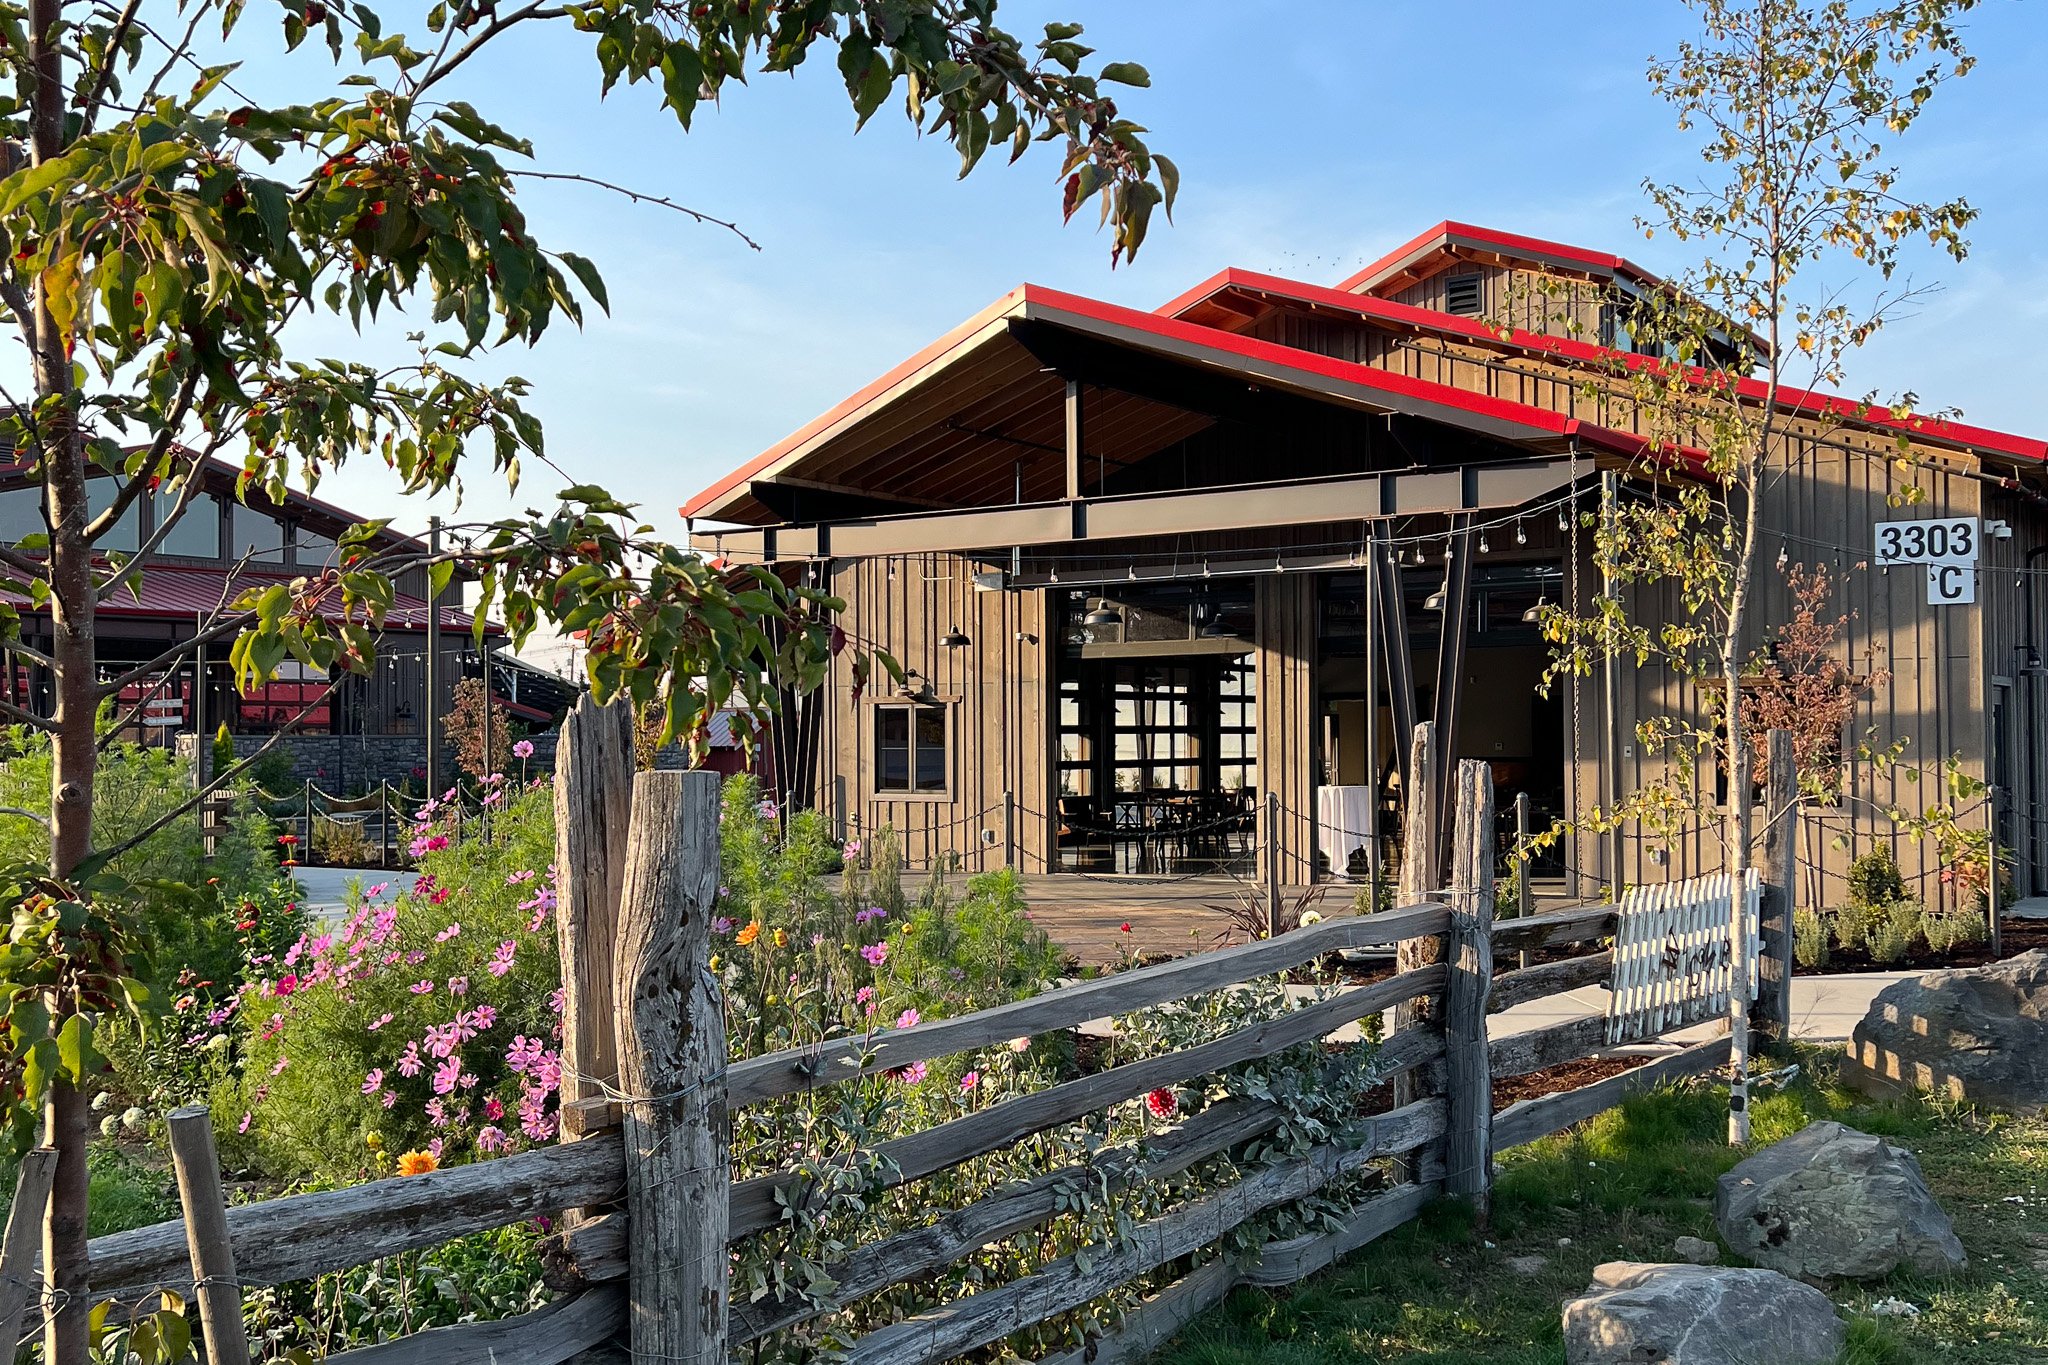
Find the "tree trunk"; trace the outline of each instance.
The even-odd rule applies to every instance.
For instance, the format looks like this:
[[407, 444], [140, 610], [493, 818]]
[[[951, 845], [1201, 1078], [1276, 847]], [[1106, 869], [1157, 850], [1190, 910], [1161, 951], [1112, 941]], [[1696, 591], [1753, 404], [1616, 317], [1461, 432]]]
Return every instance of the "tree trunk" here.
[[[52, 592], [54, 710], [50, 872], [60, 878], [69, 876], [91, 849], [95, 766], [96, 605], [83, 454], [69, 344], [48, 307], [44, 286], [38, 281], [34, 297], [32, 362], [38, 399], [61, 398], [63, 403], [37, 415], [50, 542], [49, 579]], [[59, 1155], [44, 1236], [44, 1265], [55, 1301], [45, 1321], [45, 1365], [87, 1365], [90, 1265], [87, 1238], [89, 1113], [82, 1089], [61, 1078], [53, 1079], [45, 1105], [46, 1141]], [[63, 154], [66, 118], [60, 0], [30, 0], [30, 55], [34, 71], [29, 122], [32, 161], [39, 165]], [[74, 999], [53, 1000], [54, 1028], [77, 1009]]]

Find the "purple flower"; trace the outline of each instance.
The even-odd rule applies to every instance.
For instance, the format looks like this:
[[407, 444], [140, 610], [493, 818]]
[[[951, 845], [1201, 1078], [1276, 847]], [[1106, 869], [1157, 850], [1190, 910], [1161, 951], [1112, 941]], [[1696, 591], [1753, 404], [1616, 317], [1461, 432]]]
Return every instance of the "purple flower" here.
[[857, 912], [854, 918], [857, 924], [864, 925], [874, 921], [887, 918], [888, 912], [880, 907], [870, 907]]
[[367, 1095], [375, 1094], [382, 1089], [384, 1074], [381, 1068], [373, 1068], [366, 1076], [362, 1084], [362, 1094]]
[[487, 1153], [499, 1151], [507, 1145], [506, 1136], [500, 1128], [494, 1125], [486, 1125], [477, 1132], [476, 1143], [479, 1150]]

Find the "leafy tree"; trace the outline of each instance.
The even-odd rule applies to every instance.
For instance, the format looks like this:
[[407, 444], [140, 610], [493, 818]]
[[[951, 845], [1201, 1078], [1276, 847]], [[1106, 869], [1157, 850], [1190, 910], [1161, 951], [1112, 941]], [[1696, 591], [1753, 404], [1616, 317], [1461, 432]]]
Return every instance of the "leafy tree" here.
[[487, 695], [485, 682], [480, 679], [462, 679], [453, 688], [452, 707], [444, 718], [444, 730], [454, 747], [457, 766], [475, 781], [482, 782], [493, 772], [502, 773], [513, 764], [511, 749], [513, 739], [505, 708]]
[[[1793, 410], [1786, 391], [1796, 384], [1834, 388], [1846, 379], [1846, 360], [1916, 292], [1891, 284], [1905, 244], [1920, 239], [1961, 260], [1974, 211], [1964, 199], [1934, 202], [1909, 198], [1889, 155], [1943, 83], [1966, 74], [1973, 63], [1953, 22], [1975, 0], [1687, 0], [1700, 21], [1699, 34], [1649, 65], [1649, 82], [1701, 143], [1699, 176], [1681, 183], [1645, 183], [1654, 210], [1639, 225], [1703, 247], [1701, 263], [1637, 307], [1627, 327], [1637, 353], [1617, 363], [1611, 382], [1633, 406], [1653, 445], [1640, 473], [1659, 484], [1659, 497], [1606, 508], [1596, 535], [1596, 562], [1619, 584], [1660, 598], [1670, 609], [1636, 621], [1617, 594], [1581, 618], [1554, 608], [1544, 624], [1555, 645], [1554, 672], [1585, 673], [1610, 654], [1664, 667], [1696, 687], [1699, 715], [1655, 717], [1642, 727], [1642, 743], [1669, 756], [1674, 780], [1633, 794], [1618, 809], [1593, 813], [1588, 825], [1706, 815], [1698, 772], [1749, 773], [1749, 714], [1734, 699], [1755, 640], [1758, 561], [1768, 484], [1802, 441], [1828, 435], [1832, 420]], [[1749, 801], [1727, 801], [1722, 853], [1730, 873], [1749, 866], [1755, 837]], [[1731, 1140], [1747, 1139], [1747, 1016], [1737, 1000]], [[1865, 297], [1821, 285], [1820, 270], [1852, 271], [1875, 286]], [[1897, 460], [1911, 464], [1911, 442], [1901, 436]], [[1730, 917], [1743, 922], [1739, 890]], [[1734, 933], [1739, 960], [1747, 937]]]
[[[87, 1356], [85, 1099], [93, 1021], [130, 994], [117, 883], [91, 838], [98, 766], [93, 720], [100, 702], [172, 665], [176, 651], [108, 680], [99, 673], [95, 607], [135, 581], [199, 491], [198, 462], [221, 451], [240, 458], [242, 487], [281, 497], [289, 477], [306, 489], [353, 457], [383, 462], [408, 496], [440, 492], [477, 464], [514, 483], [544, 449], [522, 379], [475, 380], [464, 362], [607, 300], [592, 261], [536, 240], [516, 193], [523, 180], [587, 176], [536, 167], [524, 138], [448, 90], [453, 73], [483, 65], [505, 34], [546, 25], [562, 52], [587, 49], [602, 90], [645, 85], [686, 129], [700, 104], [754, 73], [786, 73], [829, 51], [861, 122], [896, 97], [915, 126], [951, 144], [967, 172], [995, 146], [1016, 158], [1041, 141], [1058, 148], [1065, 213], [1095, 198], [1113, 231], [1112, 260], [1137, 251], [1155, 205], [1171, 208], [1177, 174], [1120, 112], [1109, 86], [1147, 84], [1143, 68], [1119, 61], [1092, 68], [1077, 25], [1054, 24], [1029, 43], [997, 27], [994, 0], [507, 0], [438, 0], [411, 35], [370, 4], [294, 0], [267, 12], [236, 0], [0, 0], [0, 56], [14, 80], [0, 107], [0, 317], [19, 332], [28, 361], [3, 429], [42, 495], [46, 532], [0, 548], [0, 585], [52, 613], [49, 653], [25, 648], [8, 608], [9, 647], [55, 679], [50, 716], [4, 705], [5, 718], [51, 736], [48, 864], [12, 870], [22, 911], [0, 961], [17, 1140], [40, 1119], [60, 1154], [45, 1248], [57, 1304], [45, 1331], [50, 1365], [82, 1365]], [[766, 707], [777, 684], [816, 685], [843, 639], [828, 622], [832, 600], [761, 574], [726, 575], [651, 537], [629, 506], [597, 487], [576, 485], [533, 516], [456, 529], [466, 548], [439, 555], [378, 542], [373, 525], [343, 537], [334, 568], [254, 594], [217, 614], [198, 638], [225, 639], [245, 690], [293, 659], [319, 670], [367, 671], [398, 574], [423, 571], [444, 585], [462, 558], [517, 642], [543, 622], [585, 635], [594, 690], [661, 707], [666, 736], [687, 735], [732, 696]], [[419, 320], [416, 358], [388, 367], [300, 352], [290, 322], [323, 312], [360, 324], [401, 306]], [[239, 91], [230, 53], [263, 41], [255, 24], [281, 24], [266, 62], [290, 63], [295, 103], [261, 104]], [[158, 528], [134, 554], [109, 553], [107, 535], [143, 497], [156, 500]]]

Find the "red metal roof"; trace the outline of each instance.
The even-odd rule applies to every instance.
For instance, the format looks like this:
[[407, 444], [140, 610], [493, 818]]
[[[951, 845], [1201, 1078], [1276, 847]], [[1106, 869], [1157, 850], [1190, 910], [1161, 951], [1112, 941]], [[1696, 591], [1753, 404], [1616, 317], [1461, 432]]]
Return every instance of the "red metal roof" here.
[[[291, 582], [300, 575], [249, 570], [234, 574], [219, 570], [166, 566], [147, 569], [132, 590], [125, 587], [99, 605], [100, 618], [174, 620], [190, 624], [202, 615], [213, 615], [246, 591]], [[428, 617], [427, 602], [417, 597], [397, 593], [385, 621], [385, 631], [425, 631]], [[458, 608], [442, 607], [442, 623], [444, 630], [468, 632], [474, 617]], [[338, 591], [322, 614], [330, 622], [342, 619]], [[486, 627], [487, 634], [503, 634], [502, 628], [493, 624]]]
[[1604, 449], [1633, 454], [1648, 449], [1645, 439], [1582, 421], [1554, 411], [1197, 324], [1030, 284], [1022, 286], [685, 503], [679, 510], [684, 517], [699, 516], [756, 476], [797, 455], [804, 446], [860, 419], [882, 404], [889, 392], [976, 341], [989, 326], [1019, 315], [1099, 324], [1107, 334], [1122, 334], [1137, 341], [1198, 348], [1218, 361], [1237, 362], [1257, 380], [1279, 369], [1344, 383], [1397, 410], [1426, 405], [1440, 421], [1470, 416], [1479, 424], [1504, 424], [1521, 437], [1576, 438]]
[[[1664, 361], [1571, 338], [1549, 336], [1518, 329], [1503, 330], [1466, 318], [1361, 294], [1230, 267], [1161, 307], [1161, 312], [1182, 313], [1222, 290], [1235, 289], [1267, 294], [1317, 307], [1336, 309], [1379, 322], [1431, 331], [1492, 348], [1548, 353], [1567, 360], [1611, 365], [1618, 361], [1633, 369], [1657, 369]], [[1889, 408], [1825, 393], [1780, 385], [1777, 401], [1792, 412], [1833, 418], [1875, 431], [2048, 464], [2048, 441], [1935, 417], [1896, 414]], [[1768, 395], [1768, 386], [1762, 381], [1744, 377], [1736, 386], [1741, 398], [1760, 402]], [[1693, 370], [1687, 377], [1700, 384], [1710, 377], [1705, 370]]]

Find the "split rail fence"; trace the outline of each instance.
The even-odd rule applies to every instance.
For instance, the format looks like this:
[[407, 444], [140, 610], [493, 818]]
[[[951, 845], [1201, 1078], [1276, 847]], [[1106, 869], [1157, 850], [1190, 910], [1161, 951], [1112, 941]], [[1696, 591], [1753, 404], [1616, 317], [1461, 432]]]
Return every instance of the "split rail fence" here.
[[[1067, 1365], [1138, 1360], [1235, 1286], [1290, 1284], [1401, 1224], [1438, 1196], [1487, 1203], [1495, 1153], [1571, 1126], [1667, 1080], [1710, 1073], [1729, 1058], [1728, 1037], [1696, 1044], [1605, 1080], [1493, 1110], [1492, 1083], [1583, 1057], [1606, 1046], [1608, 1021], [1596, 1016], [1489, 1040], [1487, 1017], [1515, 1005], [1610, 980], [1615, 910], [1597, 905], [1495, 923], [1492, 791], [1485, 764], [1461, 764], [1450, 885], [1383, 914], [1328, 920], [1291, 933], [1086, 981], [976, 1013], [729, 1063], [709, 927], [718, 881], [719, 780], [709, 773], [632, 772], [632, 736], [621, 715], [582, 703], [565, 728], [557, 774], [560, 945], [564, 963], [563, 1142], [498, 1159], [341, 1189], [226, 1207], [203, 1110], [182, 1112], [171, 1124], [187, 1218], [92, 1241], [92, 1301], [145, 1302], [161, 1288], [196, 1297], [211, 1362], [246, 1362], [238, 1295], [246, 1287], [297, 1281], [543, 1215], [563, 1215], [556, 1261], [569, 1292], [526, 1316], [431, 1329], [331, 1357], [355, 1365], [484, 1360], [513, 1365], [608, 1359], [723, 1362], [757, 1339], [887, 1288], [927, 1277], [979, 1249], [1052, 1220], [1077, 1177], [1121, 1187], [1169, 1176], [1255, 1139], [1283, 1121], [1278, 1106], [1242, 1098], [1215, 1104], [1145, 1144], [1015, 1184], [845, 1255], [830, 1306], [797, 1299], [729, 1302], [731, 1249], [781, 1223], [787, 1202], [806, 1197], [795, 1171], [730, 1179], [729, 1119], [734, 1110], [867, 1075], [1223, 990], [1345, 950], [1402, 945], [1405, 970], [1167, 1055], [1145, 1057], [1022, 1095], [881, 1145], [891, 1183], [912, 1182], [1141, 1095], [1293, 1048], [1395, 1007], [1406, 1024], [1378, 1046], [1379, 1074], [1406, 1079], [1394, 1107], [1365, 1119], [1347, 1140], [1274, 1165], [1249, 1165], [1237, 1183], [1195, 1196], [1106, 1243], [870, 1331], [845, 1349], [849, 1365], [923, 1365], [973, 1352], [1135, 1281], [1180, 1275], [1125, 1316], [1114, 1334], [1045, 1358]], [[1253, 1265], [1223, 1257], [1214, 1244], [1246, 1219], [1371, 1168], [1386, 1181], [1335, 1231], [1267, 1244]], [[29, 1160], [0, 1255], [0, 1330], [17, 1331], [33, 1306], [32, 1233], [48, 1161]], [[1496, 960], [1535, 950], [1548, 960], [1496, 974]]]

